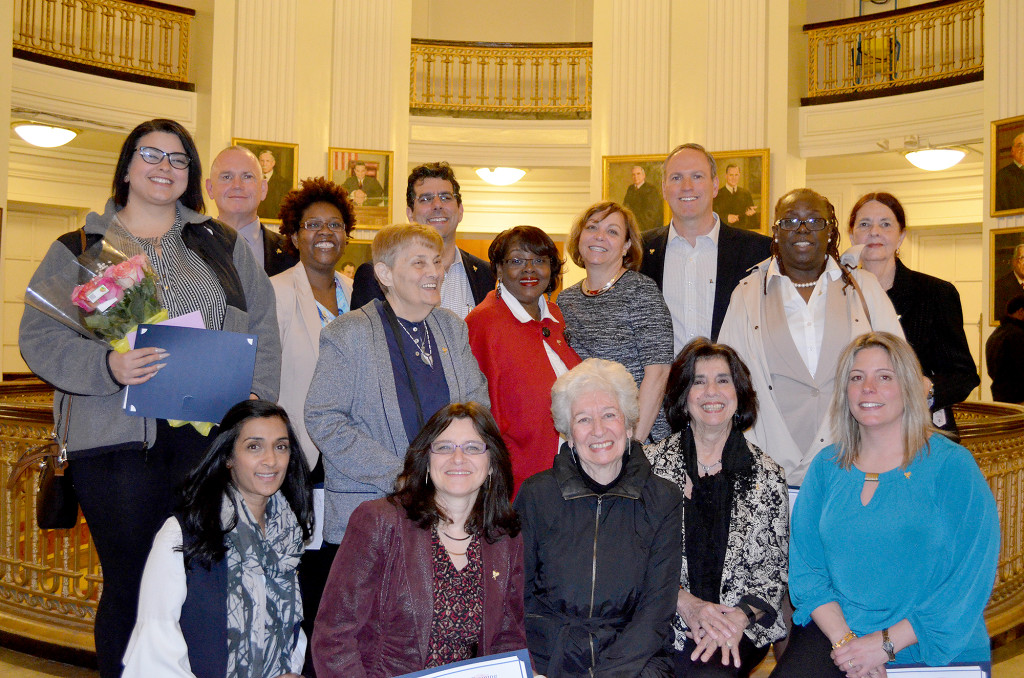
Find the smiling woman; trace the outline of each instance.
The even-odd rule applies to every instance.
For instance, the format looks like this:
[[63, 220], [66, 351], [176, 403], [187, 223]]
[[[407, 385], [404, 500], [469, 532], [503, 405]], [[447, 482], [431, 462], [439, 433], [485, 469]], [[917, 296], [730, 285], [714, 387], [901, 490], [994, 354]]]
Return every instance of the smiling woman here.
[[550, 468], [560, 442], [551, 417], [551, 388], [556, 378], [579, 363], [580, 359], [567, 342], [564, 321], [558, 307], [543, 296], [557, 288], [562, 266], [556, 246], [547, 234], [534, 226], [518, 226], [498, 234], [488, 249], [491, 267], [499, 281], [497, 287], [466, 317], [471, 348], [487, 380], [494, 414], [510, 451], [516, 492], [527, 477]]
[[896, 313], [874, 275], [862, 269], [849, 270], [839, 262], [838, 249], [840, 234], [833, 206], [824, 196], [804, 187], [783, 195], [776, 204], [771, 255], [735, 288], [718, 340], [734, 348], [750, 369], [761, 410], [756, 423], [746, 435], [784, 468], [789, 486], [799, 486], [813, 457], [833, 440], [825, 414], [835, 383], [835, 366], [842, 346], [853, 338], [875, 329], [903, 335]]

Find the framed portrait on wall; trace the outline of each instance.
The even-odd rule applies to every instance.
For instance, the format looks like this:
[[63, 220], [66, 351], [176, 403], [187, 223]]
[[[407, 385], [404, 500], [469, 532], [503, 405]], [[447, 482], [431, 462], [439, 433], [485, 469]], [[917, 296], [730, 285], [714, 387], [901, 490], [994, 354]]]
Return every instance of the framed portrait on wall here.
[[1004, 313], [1007, 302], [1014, 297], [1024, 293], [1024, 228], [1010, 228], [990, 230], [990, 277], [991, 285], [989, 297], [989, 325], [996, 325]]
[[393, 152], [387, 151], [337, 148], [329, 147], [327, 176], [330, 180], [346, 189], [355, 207], [357, 226], [382, 226], [392, 223], [390, 194], [393, 162]]
[[258, 208], [258, 215], [261, 221], [273, 224], [280, 224], [279, 213], [282, 200], [287, 193], [298, 185], [297, 174], [297, 145], [284, 143], [234, 138], [232, 144], [244, 147], [253, 152], [257, 157], [268, 185], [267, 195]]
[[711, 152], [716, 161], [716, 170], [719, 183], [719, 191], [713, 203], [713, 209], [719, 216], [722, 223], [733, 227], [769, 234], [769, 206], [767, 202], [769, 195], [769, 149], [751, 150], [726, 152]]
[[1024, 213], [1024, 115], [991, 122], [991, 217], [1000, 217]]
[[603, 156], [603, 167], [602, 200], [618, 202], [631, 209], [636, 217], [639, 229], [645, 231], [667, 225], [670, 217], [662, 193], [662, 165], [665, 159], [664, 155]]

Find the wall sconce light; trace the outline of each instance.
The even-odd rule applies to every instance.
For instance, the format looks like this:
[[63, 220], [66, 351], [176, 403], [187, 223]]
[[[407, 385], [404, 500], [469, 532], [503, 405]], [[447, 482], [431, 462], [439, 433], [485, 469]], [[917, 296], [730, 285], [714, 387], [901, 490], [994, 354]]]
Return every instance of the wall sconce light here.
[[50, 148], [62, 146], [70, 142], [78, 135], [77, 131], [65, 127], [28, 121], [18, 121], [11, 125], [18, 136], [28, 143], [37, 147]]
[[522, 169], [506, 167], [497, 167], [493, 170], [486, 168], [480, 168], [476, 169], [476, 174], [484, 181], [492, 185], [501, 186], [511, 185], [522, 179], [526, 172]]
[[906, 152], [905, 157], [909, 162], [920, 169], [928, 171], [941, 171], [952, 167], [959, 163], [966, 155], [966, 151], [959, 148], [928, 148], [924, 149]]

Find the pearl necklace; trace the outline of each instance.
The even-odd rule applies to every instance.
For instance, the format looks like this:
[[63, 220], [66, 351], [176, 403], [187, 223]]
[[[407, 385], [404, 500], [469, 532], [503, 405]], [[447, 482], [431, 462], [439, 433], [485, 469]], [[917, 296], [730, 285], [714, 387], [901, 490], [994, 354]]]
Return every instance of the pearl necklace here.
[[610, 289], [625, 272], [625, 269], [620, 269], [620, 271], [615, 275], [601, 288], [595, 291], [589, 290], [586, 286], [586, 281], [584, 280], [581, 284], [581, 290], [585, 296], [598, 296]]
[[815, 281], [804, 283], [796, 283], [791, 281], [795, 288], [809, 288], [813, 287], [818, 283]]

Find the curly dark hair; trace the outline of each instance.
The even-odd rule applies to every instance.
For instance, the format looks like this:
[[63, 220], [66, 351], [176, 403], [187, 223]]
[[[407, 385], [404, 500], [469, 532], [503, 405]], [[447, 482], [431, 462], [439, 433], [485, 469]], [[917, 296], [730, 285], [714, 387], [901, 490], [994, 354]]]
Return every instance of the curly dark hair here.
[[458, 205], [462, 205], [461, 189], [453, 170], [447, 162], [442, 161], [419, 165], [413, 169], [408, 178], [406, 196], [408, 208], [412, 209], [416, 195], [414, 186], [419, 182], [428, 178], [435, 178], [448, 181], [452, 186], [452, 190]]
[[429, 467], [432, 443], [457, 419], [470, 419], [487, 448], [490, 465], [488, 480], [479, 492], [474, 506], [466, 522], [465, 529], [467, 533], [480, 535], [490, 543], [497, 541], [502, 535], [516, 536], [520, 529], [519, 517], [511, 505], [513, 482], [510, 457], [497, 425], [487, 408], [475, 402], [449, 404], [433, 415], [412, 442], [406, 454], [403, 470], [396, 480], [395, 491], [388, 496], [391, 502], [405, 509], [408, 518], [425, 530], [448, 518], [435, 500], [435, 485], [426, 482]]
[[186, 568], [197, 563], [207, 568], [224, 558], [227, 550], [224, 537], [237, 525], [237, 513], [227, 527], [222, 527], [221, 516], [222, 499], [232, 481], [228, 465], [234, 453], [234, 446], [245, 423], [251, 419], [279, 417], [285, 424], [288, 432], [290, 448], [289, 460], [281, 492], [298, 519], [304, 539], [308, 539], [313, 530], [313, 503], [310, 470], [285, 410], [275, 403], [263, 400], [245, 400], [231, 407], [215, 430], [216, 434], [202, 460], [188, 475], [183, 484], [181, 511], [184, 532], [195, 535], [195, 541], [185, 546], [183, 552]]
[[540, 228], [528, 225], [520, 225], [503, 231], [493, 240], [488, 249], [491, 272], [499, 279], [498, 266], [506, 259], [508, 252], [517, 247], [527, 252], [540, 256], [547, 256], [551, 261], [550, 278], [549, 283], [543, 292], [550, 293], [557, 289], [560, 279], [563, 263], [556, 246], [552, 239]]
[[291, 242], [291, 236], [299, 230], [303, 214], [307, 208], [316, 203], [327, 203], [336, 207], [341, 214], [347, 237], [354, 230], [356, 218], [353, 205], [345, 189], [323, 177], [315, 177], [302, 180], [299, 188], [291, 191], [283, 198], [279, 213], [282, 223], [279, 230], [292, 254], [295, 254], [295, 249]]
[[696, 375], [696, 368], [699, 361], [717, 357], [723, 358], [729, 366], [731, 377], [737, 396], [737, 404], [735, 428], [742, 431], [753, 426], [757, 418], [758, 402], [756, 392], [752, 384], [750, 371], [734, 349], [728, 345], [715, 343], [704, 337], [697, 337], [682, 348], [671, 366], [663, 405], [667, 420], [673, 433], [684, 430], [689, 425], [690, 417], [687, 407], [687, 400]]
[[[856, 286], [854, 281], [848, 269], [841, 264], [838, 246], [840, 241], [840, 232], [834, 207], [826, 197], [808, 188], [800, 188], [789, 191], [778, 199], [775, 206], [775, 217], [777, 221], [785, 215], [782, 210], [783, 202], [790, 198], [798, 199], [802, 198], [807, 201], [820, 201], [826, 205], [830, 224], [829, 238], [826, 250], [826, 256], [831, 257], [839, 267], [844, 285], [844, 295], [847, 288]], [[773, 236], [770, 247], [771, 256], [775, 259], [782, 274], [787, 275], [784, 264], [780, 256], [777, 238]], [[767, 276], [764, 282], [764, 294], [767, 294]]]
[[184, 206], [198, 213], [205, 213], [205, 204], [202, 193], [202, 166], [196, 146], [188, 131], [178, 122], [168, 119], [153, 119], [140, 124], [131, 131], [123, 143], [115, 169], [112, 184], [112, 197], [117, 208], [124, 208], [127, 204], [130, 186], [127, 181], [128, 168], [138, 148], [139, 140], [148, 134], [155, 132], [169, 133], [178, 137], [186, 154], [190, 159], [187, 184], [184, 192], [179, 199]]

